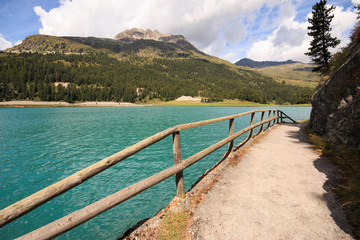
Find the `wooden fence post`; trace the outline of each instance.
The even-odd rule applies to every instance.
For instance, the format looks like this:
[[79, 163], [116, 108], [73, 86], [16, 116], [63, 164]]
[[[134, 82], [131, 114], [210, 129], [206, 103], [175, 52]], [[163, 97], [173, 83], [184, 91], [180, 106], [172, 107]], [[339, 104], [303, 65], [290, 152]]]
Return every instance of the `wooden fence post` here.
[[[251, 126], [255, 123], [254, 122], [255, 112], [254, 111], [251, 115], [250, 127]], [[249, 133], [248, 139], [249, 137], [249, 140], [252, 136], [253, 129], [251, 129]]]
[[[259, 135], [263, 130], [263, 123], [260, 127], [260, 128], [257, 134], [255, 135]], [[261, 118], [260, 122], [262, 122], [264, 119], [265, 112], [262, 112], [261, 114]]]
[[[272, 117], [275, 117], [276, 115], [276, 111], [272, 111]], [[274, 126], [276, 122], [276, 119], [274, 119], [272, 125], [270, 126]]]
[[[174, 161], [175, 165], [180, 164], [182, 160], [181, 153], [180, 134], [180, 132], [176, 131], [178, 132], [173, 133], [173, 147]], [[183, 197], [185, 193], [184, 186], [183, 170], [175, 175], [176, 186], [177, 192], [177, 196], [179, 197]]]
[[[229, 136], [233, 135], [234, 133], [234, 119], [230, 119], [229, 122]], [[232, 140], [229, 144], [228, 150], [231, 151], [233, 147], [233, 144], [234, 140]]]
[[[268, 113], [268, 118], [266, 119], [270, 119], [271, 117], [271, 110], [269, 110]], [[269, 129], [269, 128], [271, 124], [271, 122], [268, 122], [268, 124], [265, 130]]]

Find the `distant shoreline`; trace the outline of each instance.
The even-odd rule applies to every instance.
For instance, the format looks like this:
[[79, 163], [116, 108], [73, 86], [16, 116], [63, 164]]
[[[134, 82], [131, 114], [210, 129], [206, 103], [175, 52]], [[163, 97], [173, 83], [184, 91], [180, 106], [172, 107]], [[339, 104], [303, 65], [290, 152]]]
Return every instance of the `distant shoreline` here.
[[136, 107], [143, 106], [143, 105], [125, 102], [101, 102], [91, 101], [76, 103], [69, 103], [61, 101], [25, 101], [27, 100], [22, 101], [18, 100], [20, 101], [10, 101], [0, 102], [0, 107]]
[[37, 101], [17, 100], [15, 101], [10, 101], [0, 102], [0, 108], [30, 107], [311, 107], [311, 104], [284, 105], [268, 104], [263, 104], [244, 101], [234, 100], [227, 100], [220, 102], [205, 103], [197, 101], [158, 101], [143, 103], [116, 102], [101, 102], [91, 101], [75, 103], [69, 103], [62, 101]]

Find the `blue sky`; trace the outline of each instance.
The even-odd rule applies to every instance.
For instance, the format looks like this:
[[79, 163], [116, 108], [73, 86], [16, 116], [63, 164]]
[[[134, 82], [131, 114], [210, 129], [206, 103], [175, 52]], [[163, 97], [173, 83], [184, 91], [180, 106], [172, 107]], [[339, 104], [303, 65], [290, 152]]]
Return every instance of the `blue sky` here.
[[[46, 34], [60, 36], [91, 36], [112, 38], [118, 33], [126, 29], [137, 28], [157, 30], [163, 33], [183, 35], [199, 49], [207, 53], [233, 62], [241, 58], [246, 57], [261, 61], [268, 60], [280, 61], [290, 59], [307, 62], [308, 58], [304, 54], [309, 46], [310, 39], [307, 35], [307, 18], [311, 12], [311, 7], [317, 1], [301, 0], [176, 0], [34, 0], [0, 0], [0, 49], [5, 49], [21, 42], [26, 36], [34, 34]], [[339, 48], [345, 46], [348, 42], [348, 36], [356, 21], [356, 16], [353, 5], [359, 4], [360, 0], [328, 0], [328, 4], [336, 6], [333, 24], [333, 35], [341, 39], [342, 43]]]

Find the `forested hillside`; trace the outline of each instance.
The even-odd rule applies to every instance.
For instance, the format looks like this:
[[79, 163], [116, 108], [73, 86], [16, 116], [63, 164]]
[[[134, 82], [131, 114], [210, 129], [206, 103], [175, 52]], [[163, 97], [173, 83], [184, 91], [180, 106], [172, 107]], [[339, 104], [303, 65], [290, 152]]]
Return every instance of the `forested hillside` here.
[[305, 88], [278, 83], [271, 78], [254, 71], [235, 66], [225, 61], [211, 57], [197, 50], [181, 36], [170, 36], [165, 38], [168, 42], [140, 39], [124, 39], [118, 40], [90, 38], [64, 38], [37, 35], [28, 37], [23, 43], [6, 52], [0, 52], [0, 101], [25, 99], [34, 100], [77, 102], [78, 101], [120, 101], [133, 102], [156, 98], [166, 101], [175, 99], [183, 95], [197, 96], [198, 91], [204, 91], [201, 96], [216, 100], [227, 99], [237, 99], [255, 102], [266, 103], [275, 102], [280, 104], [287, 103], [295, 104], [300, 103], [309, 103], [313, 90], [309, 88]]
[[241, 66], [253, 68], [262, 68], [266, 67], [279, 66], [284, 65], [297, 63], [297, 62], [292, 60], [282, 61], [255, 61], [251, 59], [247, 58], [243, 58], [236, 62], [234, 64], [238, 66]]
[[[278, 103], [306, 103], [310, 101], [311, 89], [285, 85], [277, 83], [272, 79], [249, 70], [233, 69], [226, 65], [213, 63], [202, 59], [175, 59], [155, 58], [151, 60], [138, 57], [132, 61], [120, 61], [105, 54], [96, 54], [76, 55], [25, 53], [18, 54], [6, 53], [0, 53], [0, 100], [23, 99], [53, 101], [63, 100], [68, 102], [81, 101], [123, 101], [134, 102], [145, 97], [171, 100], [183, 95], [189, 95], [196, 96], [199, 90], [207, 90], [202, 94], [208, 97], [237, 99], [264, 103], [274, 101]], [[64, 87], [60, 84], [56, 88], [54, 82], [69, 82], [68, 87]], [[143, 93], [137, 97], [136, 88], [143, 88]]]

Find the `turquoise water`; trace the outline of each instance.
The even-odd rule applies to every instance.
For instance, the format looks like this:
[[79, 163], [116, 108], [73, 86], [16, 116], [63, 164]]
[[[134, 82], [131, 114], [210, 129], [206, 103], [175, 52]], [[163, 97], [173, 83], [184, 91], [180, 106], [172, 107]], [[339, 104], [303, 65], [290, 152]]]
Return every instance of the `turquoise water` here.
[[[0, 210], [24, 198], [96, 162], [171, 126], [230, 115], [262, 108], [246, 107], [166, 107], [102, 108], [90, 107], [88, 108], [0, 108]], [[163, 140], [125, 160], [22, 217], [0, 229], [0, 239], [12, 239], [20, 236], [107, 196], [173, 165], [172, 138], [170, 136]], [[126, 230], [140, 220], [152, 216], [169, 203], [176, 194], [174, 176], [151, 188], [131, 199], [62, 235], [58, 239], [117, 239]], [[228, 129], [228, 121], [187, 130], [181, 132], [182, 159], [185, 159], [226, 137]], [[186, 189], [190, 188], [200, 175], [220, 159], [226, 151], [224, 147], [185, 170], [184, 175]], [[296, 120], [309, 118], [311, 107], [277, 107]], [[240, 130], [248, 125], [249, 117], [235, 120], [235, 130]]]

